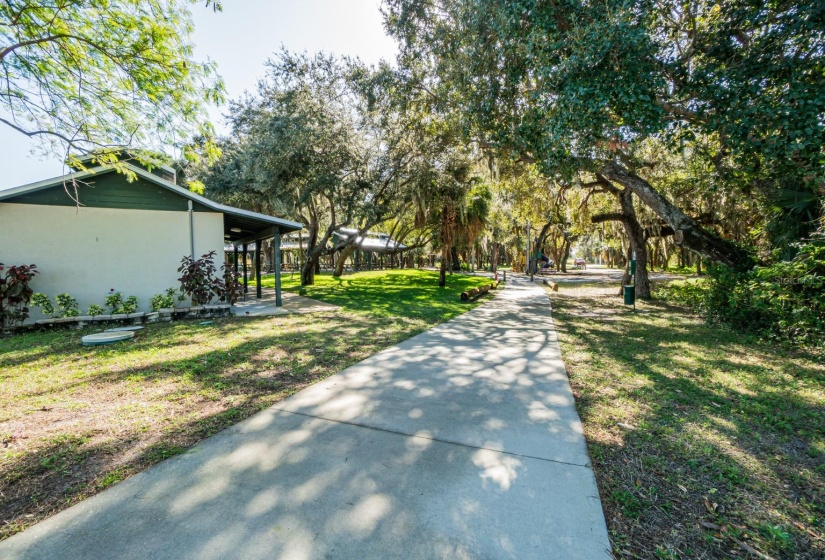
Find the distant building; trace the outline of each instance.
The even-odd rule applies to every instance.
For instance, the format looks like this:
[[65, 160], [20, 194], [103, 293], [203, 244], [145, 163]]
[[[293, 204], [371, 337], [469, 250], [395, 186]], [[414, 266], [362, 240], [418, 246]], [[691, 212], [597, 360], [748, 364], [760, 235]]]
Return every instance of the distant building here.
[[390, 238], [388, 234], [382, 233], [367, 232], [363, 235], [358, 235], [358, 229], [341, 228], [333, 234], [333, 242], [337, 243], [355, 235], [354, 245], [358, 251], [369, 252], [380, 254], [385, 254], [396, 253], [407, 249], [406, 245], [398, 242]]

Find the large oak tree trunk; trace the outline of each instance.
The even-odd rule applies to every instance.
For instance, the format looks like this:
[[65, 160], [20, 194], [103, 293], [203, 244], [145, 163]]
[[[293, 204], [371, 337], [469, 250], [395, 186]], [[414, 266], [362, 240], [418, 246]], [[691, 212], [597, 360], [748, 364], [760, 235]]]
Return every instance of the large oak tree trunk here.
[[301, 272], [301, 286], [313, 285], [314, 283], [315, 270], [314, 261], [311, 259], [307, 259], [302, 267]]
[[[636, 269], [636, 284], [635, 293], [638, 298], [649, 299], [651, 294], [648, 272], [648, 250], [644, 229], [637, 219], [632, 198], [633, 192], [627, 188], [620, 191], [616, 188], [613, 192], [619, 197], [622, 213], [609, 213], [597, 215], [591, 218], [592, 223], [598, 223], [606, 221], [619, 221], [623, 224], [630, 243], [628, 250], [628, 261], [635, 252], [637, 264]], [[630, 283], [627, 274], [623, 280], [623, 285]]]
[[625, 189], [620, 196], [620, 200], [622, 211], [626, 218], [624, 224], [630, 240], [631, 250], [636, 256], [636, 264], [635, 293], [638, 298], [647, 299], [651, 299], [651, 292], [648, 274], [648, 250], [643, 227], [638, 221], [632, 199], [633, 192], [629, 189]]
[[753, 263], [746, 252], [731, 242], [705, 229], [694, 219], [675, 206], [645, 180], [615, 163], [608, 163], [601, 170], [601, 174], [611, 181], [619, 184], [630, 190], [676, 232], [674, 238], [677, 244], [683, 245], [709, 259], [737, 269], [748, 269]]
[[306, 258], [302, 266], [301, 273], [301, 286], [313, 285], [316, 267], [318, 259], [318, 248], [316, 247], [318, 240], [318, 231], [317, 224], [311, 223], [308, 228], [307, 249]]

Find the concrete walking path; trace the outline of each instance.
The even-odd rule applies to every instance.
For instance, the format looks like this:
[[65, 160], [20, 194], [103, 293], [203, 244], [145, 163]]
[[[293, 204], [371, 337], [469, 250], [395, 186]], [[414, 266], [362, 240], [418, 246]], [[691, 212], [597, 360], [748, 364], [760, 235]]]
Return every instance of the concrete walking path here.
[[457, 318], [392, 347], [324, 381], [150, 469], [1, 543], [0, 558], [101, 559], [273, 559], [466, 558], [609, 559], [610, 546], [596, 484], [551, 319], [549, 299], [539, 286], [512, 279], [508, 287], [493, 300]]

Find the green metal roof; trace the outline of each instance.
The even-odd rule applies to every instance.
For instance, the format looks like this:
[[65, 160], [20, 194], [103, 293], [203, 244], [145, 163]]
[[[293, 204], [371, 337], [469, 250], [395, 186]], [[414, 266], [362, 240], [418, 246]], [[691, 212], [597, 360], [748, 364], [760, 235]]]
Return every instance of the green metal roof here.
[[[221, 204], [192, 192], [132, 164], [125, 164], [126, 168], [140, 178], [154, 185], [161, 187], [166, 191], [183, 199], [192, 201], [197, 211], [210, 211], [223, 213], [224, 220], [225, 239], [233, 243], [241, 240], [247, 243], [272, 236], [274, 227], [282, 234], [300, 230], [303, 226], [300, 223]], [[117, 172], [113, 166], [100, 166], [86, 171], [69, 174], [22, 186], [0, 191], [0, 202], [25, 202], [39, 197], [39, 204], [73, 205], [76, 203], [65, 193], [60, 193], [63, 198], [55, 203], [36, 195], [54, 187], [61, 187], [73, 181], [85, 182]], [[136, 209], [140, 207], [132, 203], [113, 201], [109, 201], [102, 207], [115, 207]], [[165, 202], [166, 206], [159, 209], [174, 210], [180, 209], [169, 206], [168, 201], [159, 200], [159, 204]]]

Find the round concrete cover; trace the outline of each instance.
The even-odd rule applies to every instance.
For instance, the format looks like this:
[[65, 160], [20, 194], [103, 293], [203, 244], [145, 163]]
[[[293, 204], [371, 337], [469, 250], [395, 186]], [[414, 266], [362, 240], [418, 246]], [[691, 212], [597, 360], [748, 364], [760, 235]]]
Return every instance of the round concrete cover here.
[[133, 338], [135, 333], [131, 331], [126, 331], [122, 332], [108, 332], [92, 334], [82, 337], [82, 341], [83, 345], [88, 346], [103, 345], [125, 340]]

